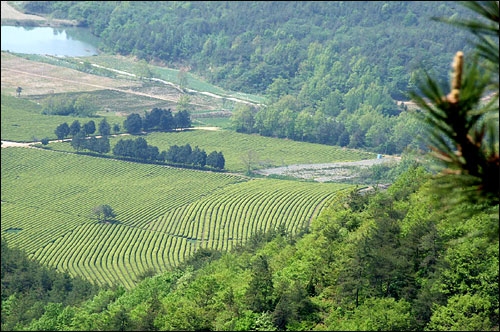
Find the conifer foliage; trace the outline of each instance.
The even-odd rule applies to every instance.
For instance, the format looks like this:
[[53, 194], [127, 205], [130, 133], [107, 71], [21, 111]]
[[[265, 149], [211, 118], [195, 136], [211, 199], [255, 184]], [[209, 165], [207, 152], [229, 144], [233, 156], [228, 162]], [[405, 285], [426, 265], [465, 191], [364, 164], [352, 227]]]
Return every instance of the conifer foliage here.
[[[424, 123], [428, 124], [428, 141], [434, 157], [445, 167], [438, 177], [443, 189], [461, 191], [463, 199], [474, 200], [485, 200], [490, 204], [497, 204], [500, 192], [499, 187], [498, 118], [499, 111], [498, 100], [498, 39], [494, 43], [489, 36], [499, 36], [499, 25], [498, 2], [490, 1], [483, 4], [476, 2], [464, 5], [481, 15], [486, 23], [478, 20], [441, 20], [454, 24], [467, 27], [479, 38], [476, 57], [472, 59], [465, 58], [463, 52], [457, 52], [453, 64], [453, 75], [450, 91], [447, 95], [435, 80], [428, 73], [419, 87], [421, 93], [412, 92], [411, 96], [424, 112], [416, 114]], [[484, 105], [485, 96], [489, 94], [491, 98]]]

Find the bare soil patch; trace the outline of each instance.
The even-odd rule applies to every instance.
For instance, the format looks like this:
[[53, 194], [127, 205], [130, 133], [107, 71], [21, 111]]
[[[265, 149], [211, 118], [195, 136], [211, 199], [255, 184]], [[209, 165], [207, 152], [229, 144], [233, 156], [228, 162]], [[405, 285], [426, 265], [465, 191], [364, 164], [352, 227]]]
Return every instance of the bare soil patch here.
[[28, 14], [23, 13], [10, 5], [7, 1], [1, 1], [1, 18], [2, 24], [9, 24], [24, 23], [21, 21], [29, 21], [35, 23], [35, 25], [52, 26], [68, 26], [75, 25], [78, 23], [76, 21], [60, 19], [48, 19], [44, 17], [36, 15]]
[[391, 156], [380, 159], [375, 159], [347, 162], [315, 164], [299, 164], [273, 168], [263, 169], [254, 172], [267, 176], [270, 175], [274, 175], [287, 176], [305, 179], [311, 179], [320, 182], [342, 180], [355, 177], [352, 170], [352, 166], [361, 167], [370, 167], [374, 165], [393, 162], [397, 162], [400, 158]]
[[1, 72], [1, 87], [3, 92], [14, 96], [16, 87], [22, 87], [22, 95], [35, 95], [55, 93], [85, 91], [120, 88], [131, 88], [136, 86], [140, 86], [140, 83], [126, 80], [120, 80], [83, 73], [72, 69], [34, 61], [27, 60], [2, 51]]
[[35, 15], [25, 14], [19, 11], [13, 7], [6, 1], [1, 1], [1, 19], [27, 20], [43, 20], [41, 21], [47, 20], [43, 17]]

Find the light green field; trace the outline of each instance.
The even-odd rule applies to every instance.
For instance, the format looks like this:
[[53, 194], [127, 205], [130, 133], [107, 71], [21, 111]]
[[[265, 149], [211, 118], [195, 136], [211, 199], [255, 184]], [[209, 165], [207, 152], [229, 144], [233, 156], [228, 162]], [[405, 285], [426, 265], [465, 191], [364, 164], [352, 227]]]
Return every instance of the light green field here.
[[[255, 231], [274, 228], [282, 224], [292, 232], [309, 223], [338, 191], [349, 187], [349, 185], [312, 183], [265, 179], [252, 179], [218, 173], [179, 169], [156, 165], [147, 165], [43, 150], [22, 148], [3, 148], [1, 154], [1, 189], [2, 235], [11, 244], [27, 251], [30, 257], [73, 275], [79, 275], [99, 284], [121, 284], [128, 288], [134, 287], [139, 274], [149, 269], [163, 271], [179, 264], [200, 247], [227, 250], [237, 244], [244, 243]], [[100, 204], [110, 204], [117, 214], [116, 223], [99, 223], [91, 215], [92, 208]], [[18, 232], [5, 231], [20, 228]]]
[[[160, 151], [166, 150], [173, 145], [184, 145], [188, 143], [193, 147], [197, 146], [209, 153], [214, 150], [223, 152], [226, 163], [226, 170], [241, 172], [246, 170], [246, 165], [243, 159], [247, 158], [250, 151], [253, 155], [253, 164], [255, 169], [296, 164], [327, 163], [346, 161], [353, 161], [375, 158], [375, 154], [358, 150], [348, 149], [332, 146], [267, 137], [237, 133], [232, 131], [224, 130], [215, 131], [201, 130], [164, 133], [156, 132], [143, 136], [150, 145], [157, 146]], [[68, 141], [63, 143], [52, 143], [48, 145], [56, 150], [74, 152]], [[131, 137], [113, 137], [110, 141], [112, 148], [120, 138], [126, 139]]]
[[195, 126], [199, 126], [218, 127], [224, 129], [231, 129], [231, 122], [230, 117], [199, 117], [201, 118], [197, 118], [193, 119], [193, 125]]
[[[67, 122], [69, 126], [75, 120], [79, 120], [82, 125], [88, 121], [93, 120], [98, 124], [102, 118], [83, 118], [68, 116], [46, 115], [41, 115], [41, 106], [32, 101], [2, 94], [1, 97], [1, 139], [15, 141], [33, 141], [33, 137], [40, 139], [47, 137], [50, 139], [57, 139], [54, 131], [58, 125]], [[124, 118], [113, 116], [105, 116], [107, 120], [111, 125], [115, 123], [122, 124]]]
[[[95, 105], [98, 105], [99, 110], [96, 114], [104, 116], [110, 116], [106, 113], [113, 114], [119, 114], [124, 117], [117, 117], [119, 125], [125, 120], [125, 115], [132, 113], [137, 113], [143, 116], [145, 111], [149, 111], [155, 107], [164, 109], [175, 108], [176, 103], [168, 101], [142, 96], [122, 92], [114, 90], [95, 90], [97, 91], [83, 92], [73, 92], [61, 94], [69, 98], [78, 96], [83, 94], [91, 97]], [[41, 103], [52, 95], [47, 94], [45, 95], [38, 95], [29, 97], [33, 102]]]

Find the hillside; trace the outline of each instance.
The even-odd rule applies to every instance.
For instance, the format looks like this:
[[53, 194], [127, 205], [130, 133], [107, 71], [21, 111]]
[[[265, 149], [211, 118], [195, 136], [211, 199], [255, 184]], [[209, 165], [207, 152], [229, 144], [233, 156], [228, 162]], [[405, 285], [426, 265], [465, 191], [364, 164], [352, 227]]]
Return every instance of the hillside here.
[[[495, 330], [498, 325], [498, 238], [490, 227], [498, 227], [498, 206], [469, 218], [457, 214], [464, 206], [444, 212], [428, 189], [432, 184], [422, 168], [413, 168], [399, 179], [387, 192], [365, 195], [337, 195], [332, 204], [313, 223], [310, 232], [299, 239], [282, 230], [254, 237], [245, 248], [222, 254], [201, 250], [181, 268], [143, 281], [131, 291], [104, 291], [81, 306], [55, 310], [29, 325], [31, 329], [41, 330], [54, 327], [59, 330], [77, 329], [98, 330], [112, 329], [183, 330], [384, 330]], [[97, 306], [106, 307], [101, 313], [92, 311]], [[468, 202], [465, 206], [469, 211], [473, 208]]]
[[370, 56], [380, 72], [381, 83], [389, 86], [393, 97], [399, 96], [409, 82], [411, 71], [423, 60], [445, 77], [448, 69], [445, 60], [464, 45], [465, 34], [457, 32], [453, 39], [448, 39], [452, 28], [440, 26], [427, 20], [432, 16], [447, 16], [464, 10], [448, 2], [435, 3], [417, 2], [361, 2], [351, 3], [329, 2], [277, 2], [255, 3], [230, 2], [226, 3], [192, 2], [161, 4], [146, 2], [127, 3], [109, 2], [33, 2], [25, 3], [24, 8], [31, 13], [51, 14], [55, 17], [71, 18], [89, 26], [95, 35], [101, 37], [103, 49], [122, 54], [133, 54], [141, 58], [151, 59], [155, 58], [168, 63], [184, 63], [197, 72], [202, 72], [213, 81], [233, 90], [242, 90], [248, 92], [262, 92], [279, 77], [292, 80], [292, 87], [305, 80], [300, 74], [310, 51], [310, 44], [332, 45], [330, 51], [350, 50], [358, 55]]
[[[35, 149], [10, 147], [2, 149], [2, 219], [1, 230], [10, 245], [22, 248], [32, 259], [75, 276], [79, 276], [99, 285], [120, 284], [131, 290], [137, 282], [137, 276], [150, 269], [157, 272], [169, 270], [186, 260], [197, 250], [204, 248], [225, 251], [246, 243], [256, 232], [276, 229], [279, 225], [293, 234], [306, 227], [336, 193], [351, 186], [342, 184], [324, 184], [266, 179], [251, 179], [237, 175], [182, 169], [159, 165], [150, 165]], [[100, 222], [92, 212], [95, 207], [103, 204], [109, 204], [117, 215], [110, 223]]]

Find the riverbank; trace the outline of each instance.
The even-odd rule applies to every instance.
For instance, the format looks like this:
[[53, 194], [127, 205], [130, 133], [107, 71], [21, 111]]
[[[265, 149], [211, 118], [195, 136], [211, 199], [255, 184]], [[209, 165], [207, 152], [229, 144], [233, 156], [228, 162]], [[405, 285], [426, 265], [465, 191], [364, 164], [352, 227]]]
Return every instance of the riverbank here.
[[21, 26], [40, 27], [69, 27], [78, 26], [78, 22], [72, 20], [56, 19], [46, 18], [41, 16], [23, 13], [17, 9], [13, 7], [6, 1], [1, 1], [1, 25]]

